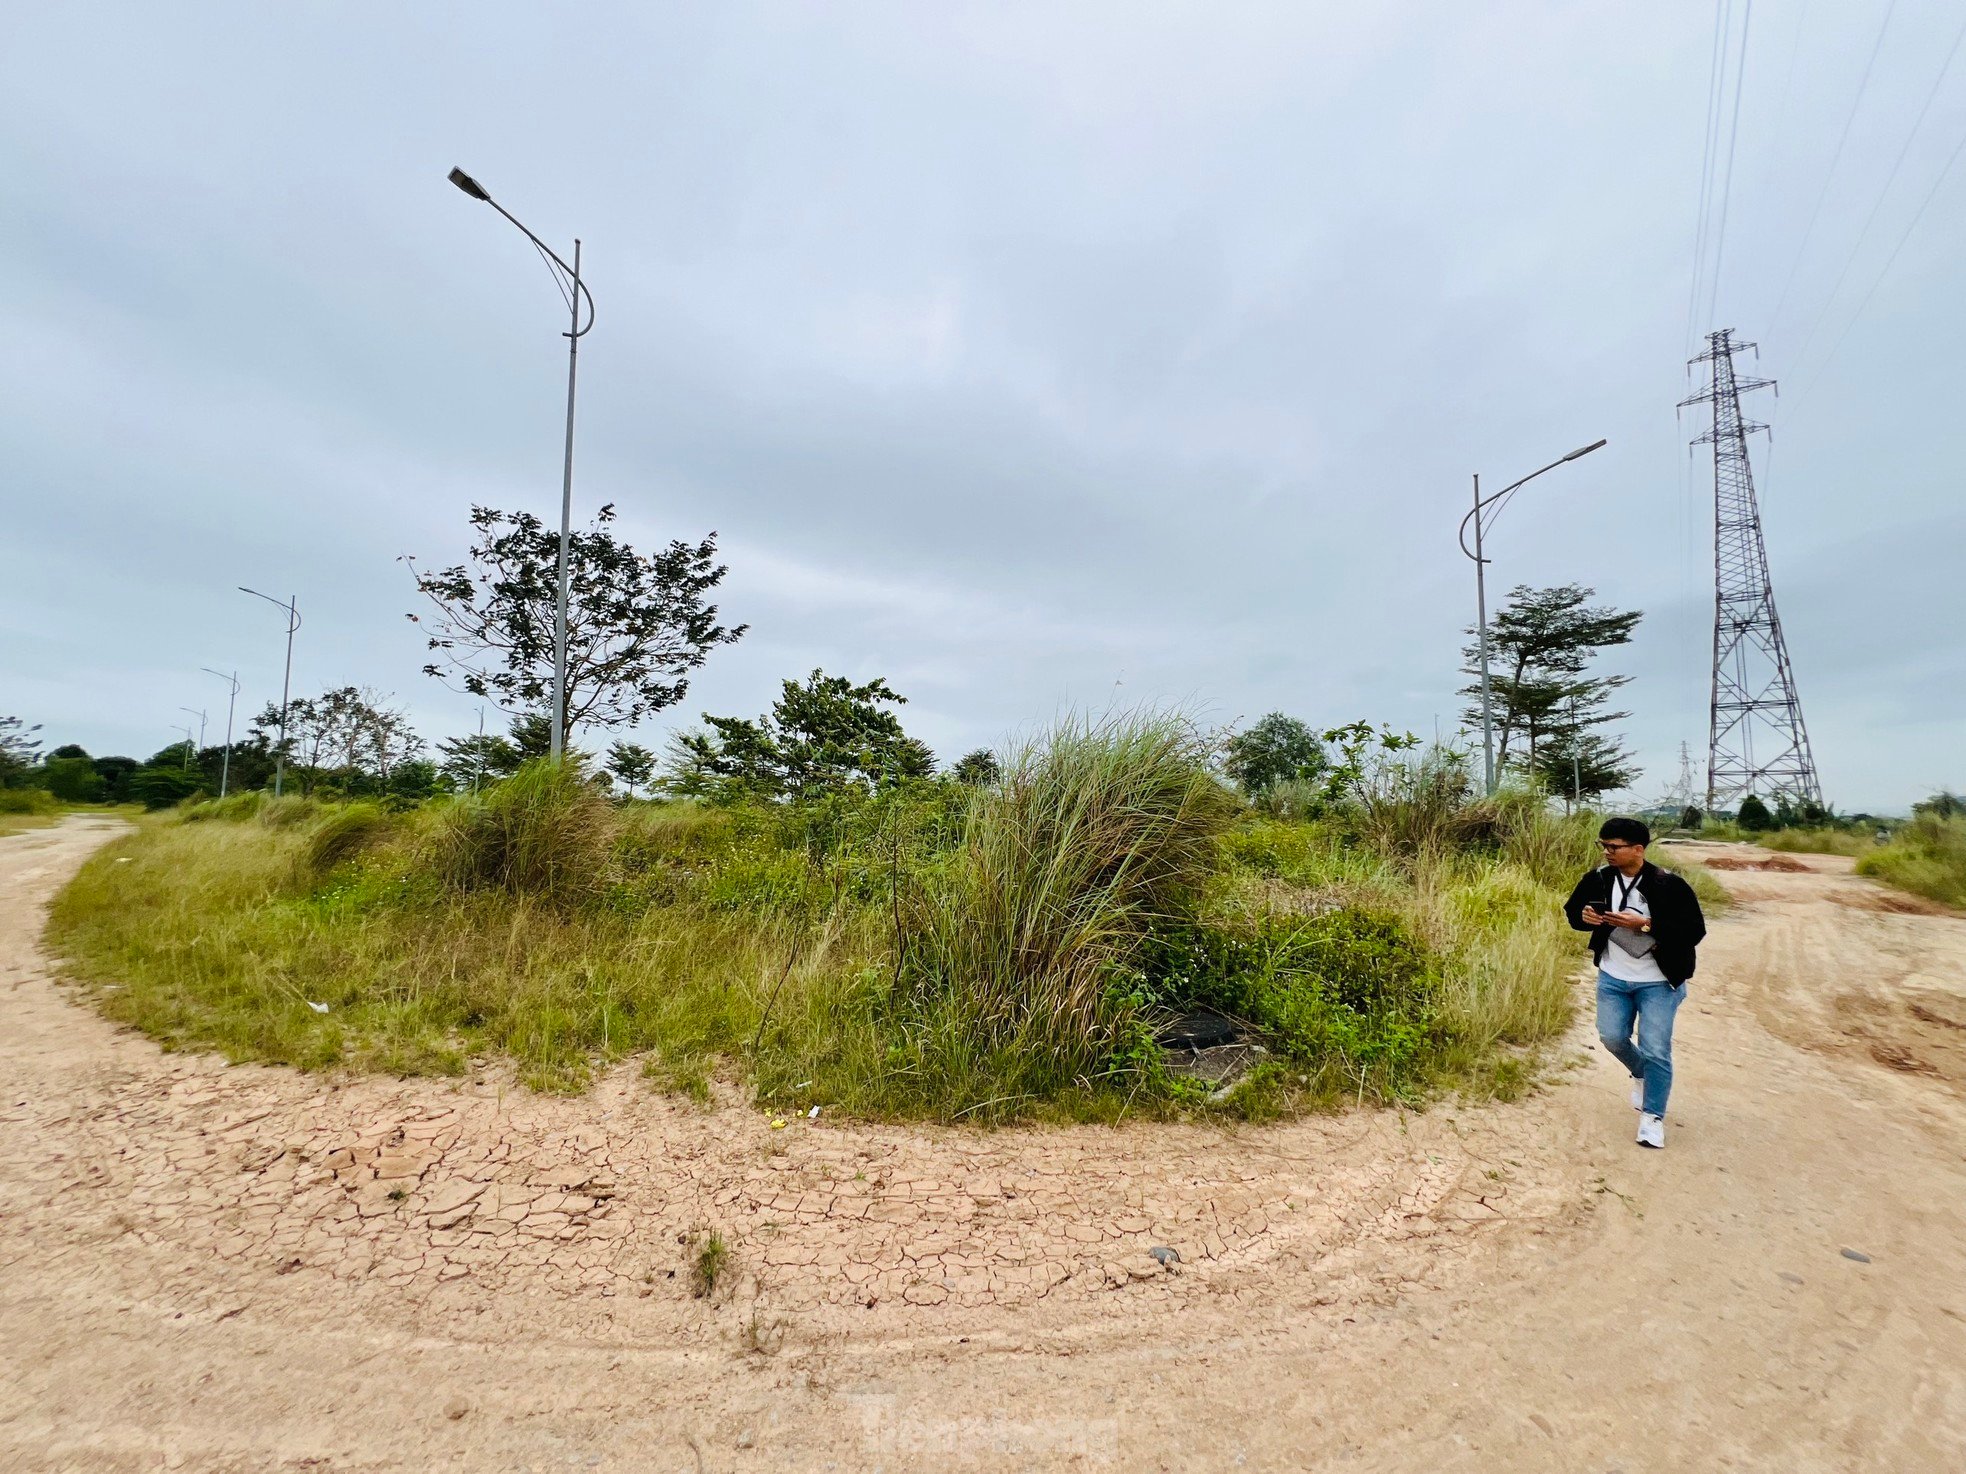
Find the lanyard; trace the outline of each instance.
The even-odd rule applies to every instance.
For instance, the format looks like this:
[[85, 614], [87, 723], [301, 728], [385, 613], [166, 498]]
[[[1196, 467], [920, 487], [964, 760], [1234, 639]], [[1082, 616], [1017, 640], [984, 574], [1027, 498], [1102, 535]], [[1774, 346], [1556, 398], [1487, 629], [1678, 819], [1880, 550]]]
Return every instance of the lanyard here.
[[1621, 885], [1621, 877], [1614, 873], [1613, 888], [1614, 909], [1620, 911], [1626, 910], [1631, 894], [1638, 889], [1639, 876], [1635, 876]]

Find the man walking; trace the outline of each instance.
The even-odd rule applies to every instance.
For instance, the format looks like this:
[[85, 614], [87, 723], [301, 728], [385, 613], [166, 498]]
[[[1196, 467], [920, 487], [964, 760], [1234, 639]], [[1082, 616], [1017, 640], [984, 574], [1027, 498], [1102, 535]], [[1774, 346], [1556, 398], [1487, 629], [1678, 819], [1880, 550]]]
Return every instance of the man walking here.
[[1637, 1140], [1643, 1147], [1664, 1148], [1664, 1114], [1672, 1082], [1672, 1036], [1674, 1017], [1695, 969], [1697, 945], [1705, 935], [1704, 919], [1693, 889], [1683, 878], [1646, 860], [1650, 829], [1638, 819], [1617, 817], [1603, 823], [1598, 843], [1606, 863], [1581, 878], [1564, 908], [1572, 928], [1591, 932], [1590, 953], [1598, 968], [1597, 1019], [1601, 1043], [1634, 1077], [1632, 1105], [1641, 1112]]

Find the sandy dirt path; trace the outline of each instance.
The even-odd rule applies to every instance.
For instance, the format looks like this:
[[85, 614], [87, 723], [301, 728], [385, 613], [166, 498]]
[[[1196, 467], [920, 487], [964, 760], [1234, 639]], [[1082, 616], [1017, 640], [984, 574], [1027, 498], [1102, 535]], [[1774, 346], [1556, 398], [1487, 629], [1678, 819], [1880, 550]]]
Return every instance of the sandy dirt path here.
[[[534, 1098], [493, 1073], [462, 1082], [333, 1080], [161, 1052], [64, 993], [36, 945], [48, 897], [118, 825], [77, 819], [0, 844], [0, 1469], [673, 1470], [824, 1469], [1961, 1470], [1966, 1454], [1966, 921], [1889, 895], [1828, 858], [1726, 877], [1742, 903], [1715, 928], [1681, 1022], [1669, 1150], [1639, 1150], [1618, 1070], [1579, 1032], [1547, 1089], [1517, 1105], [1358, 1113], [1270, 1128], [952, 1132], [767, 1120], [731, 1101], [706, 1111], [653, 1096], [628, 1069], [576, 1100]], [[693, 1237], [714, 1228], [731, 1244], [732, 1268], [707, 1300], [688, 1290]]]

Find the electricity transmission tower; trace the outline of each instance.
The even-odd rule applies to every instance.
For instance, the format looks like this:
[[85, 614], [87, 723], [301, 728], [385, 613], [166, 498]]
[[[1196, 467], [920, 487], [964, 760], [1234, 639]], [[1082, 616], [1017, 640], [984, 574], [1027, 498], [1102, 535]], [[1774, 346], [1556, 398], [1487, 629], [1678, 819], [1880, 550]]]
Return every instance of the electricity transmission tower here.
[[1739, 393], [1773, 385], [1772, 379], [1738, 377], [1732, 356], [1756, 345], [1735, 342], [1728, 328], [1707, 334], [1707, 350], [1688, 363], [1711, 365], [1707, 389], [1681, 402], [1681, 408], [1711, 402], [1712, 427], [1691, 443], [1714, 446], [1716, 606], [1706, 809], [1733, 804], [1748, 795], [1821, 805], [1821, 791], [1774, 598], [1747, 448], [1747, 435], [1768, 427], [1742, 418]]
[[1671, 812], [1675, 820], [1697, 801], [1689, 747], [1683, 740], [1680, 746], [1680, 763], [1678, 779], [1660, 800], [1660, 808]]

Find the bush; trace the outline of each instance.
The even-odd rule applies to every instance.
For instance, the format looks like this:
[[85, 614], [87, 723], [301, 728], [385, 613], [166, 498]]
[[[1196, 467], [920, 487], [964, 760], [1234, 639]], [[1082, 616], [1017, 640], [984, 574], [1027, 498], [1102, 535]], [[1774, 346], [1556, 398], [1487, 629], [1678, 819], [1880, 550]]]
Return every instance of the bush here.
[[575, 763], [536, 759], [474, 797], [461, 797], [442, 810], [433, 837], [433, 864], [445, 883], [457, 892], [490, 888], [557, 901], [571, 900], [599, 889], [606, 868], [612, 839], [611, 808], [603, 794], [586, 779]]
[[1256, 1025], [1271, 1046], [1291, 1061], [1315, 1068], [1337, 1066], [1348, 1079], [1375, 1076], [1380, 1085], [1395, 1090], [1412, 1081], [1428, 1045], [1436, 1041], [1439, 981], [1426, 948], [1396, 916], [1344, 909], [1309, 918], [1270, 916], [1248, 930], [1204, 926], [1158, 941], [1145, 967], [1148, 996], [1171, 1007], [1208, 1006]]
[[0, 788], [0, 814], [44, 815], [58, 812], [59, 805], [55, 798], [45, 790], [34, 788]]

